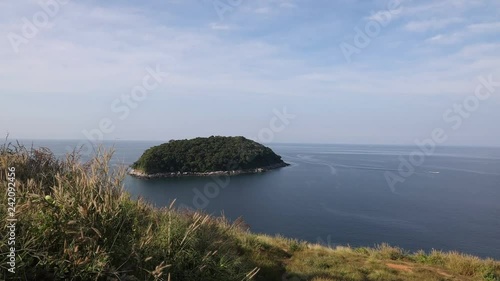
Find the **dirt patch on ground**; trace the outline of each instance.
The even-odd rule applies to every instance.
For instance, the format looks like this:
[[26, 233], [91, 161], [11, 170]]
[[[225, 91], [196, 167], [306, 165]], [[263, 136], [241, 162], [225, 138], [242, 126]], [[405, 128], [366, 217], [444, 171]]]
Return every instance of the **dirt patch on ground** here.
[[387, 266], [392, 269], [408, 272], [412, 272], [412, 267], [407, 265], [400, 264], [386, 263], [386, 267]]
[[[413, 272], [414, 267], [410, 266], [412, 265], [400, 264], [390, 263], [386, 263], [386, 266], [392, 269], [393, 269], [406, 272]], [[421, 267], [421, 268], [436, 272], [437, 273], [442, 276], [447, 278], [451, 278], [454, 277], [454, 276], [442, 270], [430, 267]]]
[[447, 273], [440, 270], [436, 270], [437, 273], [445, 277], [449, 277], [447, 278], [453, 277], [453, 275]]

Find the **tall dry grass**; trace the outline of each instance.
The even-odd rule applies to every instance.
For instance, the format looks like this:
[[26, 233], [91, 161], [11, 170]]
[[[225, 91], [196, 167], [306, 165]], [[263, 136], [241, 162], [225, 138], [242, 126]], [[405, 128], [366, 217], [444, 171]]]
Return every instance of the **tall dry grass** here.
[[[12, 166], [16, 168], [17, 190], [17, 205], [16, 212], [18, 220], [16, 234], [17, 260], [15, 279], [20, 280], [250, 280], [255, 274], [255, 268], [238, 254], [239, 244], [230, 233], [237, 231], [235, 226], [222, 219], [214, 219], [201, 213], [180, 211], [170, 208], [156, 209], [141, 200], [133, 200], [121, 189], [126, 170], [110, 168], [111, 152], [100, 149], [95, 157], [87, 163], [81, 163], [77, 152], [68, 155], [65, 159], [59, 160], [47, 149], [30, 149], [18, 144], [5, 144], [0, 149], [0, 185], [6, 189], [6, 169]], [[7, 255], [0, 255], [0, 261], [3, 277], [14, 280], [14, 276], [6, 272]], [[1, 204], [0, 216], [3, 220], [7, 215], [6, 204]], [[1, 239], [0, 244], [1, 253], [7, 252], [6, 239]], [[6, 202], [6, 195], [2, 192], [0, 196], [0, 202]]]

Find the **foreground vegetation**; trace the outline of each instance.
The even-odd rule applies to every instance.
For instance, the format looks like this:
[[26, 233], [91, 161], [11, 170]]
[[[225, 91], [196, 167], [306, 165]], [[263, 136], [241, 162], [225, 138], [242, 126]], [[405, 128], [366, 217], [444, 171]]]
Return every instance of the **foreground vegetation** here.
[[284, 165], [284, 161], [269, 148], [251, 140], [241, 137], [231, 137], [213, 136], [206, 138], [197, 138], [189, 140], [172, 140], [167, 143], [153, 147], [145, 151], [138, 161], [133, 164], [132, 168], [151, 174], [173, 172], [197, 172], [199, 173], [217, 171], [244, 170], [250, 169], [263, 168], [275, 165]]
[[[236, 280], [439, 280], [500, 280], [500, 262], [456, 253], [430, 252], [407, 253], [401, 249], [383, 245], [373, 248], [338, 247], [334, 249], [285, 238], [253, 234], [239, 221], [231, 223], [223, 218], [213, 218], [202, 213], [178, 210], [173, 207], [156, 209], [141, 200], [132, 200], [122, 189], [123, 171], [109, 170], [110, 155], [101, 151], [89, 163], [81, 163], [76, 152], [63, 159], [56, 159], [48, 149], [27, 149], [21, 146], [4, 145], [0, 150], [0, 186], [7, 190], [7, 167], [16, 167], [17, 193], [17, 224], [16, 235], [17, 261], [15, 274], [7, 273], [6, 239], [0, 240], [0, 279], [5, 280]], [[0, 205], [0, 216], [5, 223], [7, 215], [6, 203]], [[0, 192], [0, 202], [7, 202], [6, 192]], [[4, 226], [1, 230], [2, 238], [7, 231]]]

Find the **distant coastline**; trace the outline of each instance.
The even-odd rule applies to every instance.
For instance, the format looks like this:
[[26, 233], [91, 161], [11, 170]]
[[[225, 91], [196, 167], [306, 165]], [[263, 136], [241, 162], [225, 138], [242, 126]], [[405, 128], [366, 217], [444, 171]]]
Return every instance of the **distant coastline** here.
[[139, 170], [131, 168], [129, 169], [128, 174], [134, 177], [142, 179], [169, 178], [184, 177], [198, 177], [219, 176], [223, 175], [232, 176], [243, 174], [252, 174], [261, 173], [272, 170], [277, 169], [291, 165], [283, 162], [264, 167], [251, 169], [244, 169], [225, 171], [196, 172], [175, 172], [159, 173], [149, 174]]

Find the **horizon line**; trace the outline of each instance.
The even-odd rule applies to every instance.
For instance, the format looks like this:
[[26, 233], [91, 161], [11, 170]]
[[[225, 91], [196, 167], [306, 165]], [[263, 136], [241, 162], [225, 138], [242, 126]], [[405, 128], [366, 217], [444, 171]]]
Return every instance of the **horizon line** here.
[[[417, 146], [419, 145], [408, 143], [361, 143], [331, 142], [287, 142], [275, 141], [277, 142], [262, 143], [260, 144], [269, 145], [275, 144], [296, 145], [348, 145], [371, 146]], [[57, 139], [55, 138], [16, 138], [15, 141], [78, 141], [82, 141], [94, 143], [109, 142], [119, 141], [120, 142], [156, 142], [165, 143], [170, 140], [146, 139], [107, 139], [96, 141], [90, 141], [86, 139], [64, 138]], [[500, 145], [493, 145], [471, 144], [453, 144], [443, 145], [437, 144], [436, 147], [473, 147], [480, 148], [478, 147], [491, 148], [500, 148]], [[190, 138], [181, 138], [177, 140], [190, 139]], [[4, 139], [5, 144], [8, 138]]]

